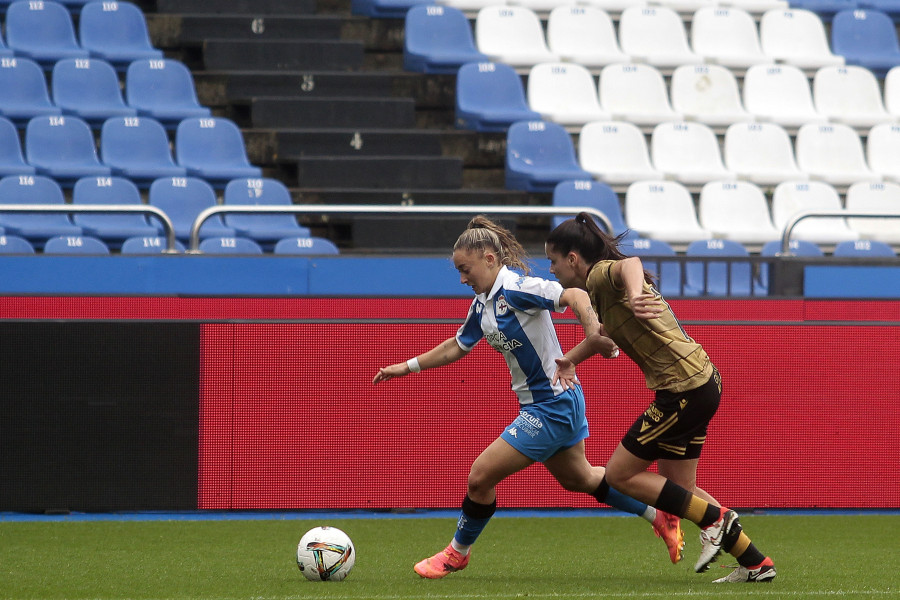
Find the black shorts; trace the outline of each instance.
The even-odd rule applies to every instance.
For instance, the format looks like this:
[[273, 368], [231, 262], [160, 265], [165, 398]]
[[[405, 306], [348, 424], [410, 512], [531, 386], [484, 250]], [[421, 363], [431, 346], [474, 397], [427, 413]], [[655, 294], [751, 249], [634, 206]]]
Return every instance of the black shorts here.
[[652, 461], [660, 459], [683, 460], [699, 458], [706, 437], [707, 427], [718, 407], [721, 396], [721, 377], [715, 368], [712, 377], [704, 384], [697, 388], [683, 392], [674, 393], [664, 390], [657, 391], [655, 399], [641, 416], [632, 425], [622, 440], [623, 446], [633, 454], [642, 459]]

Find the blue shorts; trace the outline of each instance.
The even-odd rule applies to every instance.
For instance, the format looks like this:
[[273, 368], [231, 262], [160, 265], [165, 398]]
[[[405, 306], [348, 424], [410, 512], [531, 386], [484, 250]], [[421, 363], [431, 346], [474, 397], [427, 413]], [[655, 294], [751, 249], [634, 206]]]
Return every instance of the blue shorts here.
[[501, 438], [528, 458], [538, 462], [543, 462], [561, 450], [567, 449], [588, 437], [588, 425], [585, 412], [585, 401], [581, 387], [569, 390], [549, 400], [521, 406], [519, 416], [501, 433]]

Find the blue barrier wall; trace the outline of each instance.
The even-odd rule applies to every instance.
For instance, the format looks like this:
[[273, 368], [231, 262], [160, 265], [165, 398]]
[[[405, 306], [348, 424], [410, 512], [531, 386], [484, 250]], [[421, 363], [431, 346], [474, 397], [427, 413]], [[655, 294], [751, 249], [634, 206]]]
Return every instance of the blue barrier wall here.
[[[0, 295], [22, 295], [277, 296], [298, 296], [471, 297], [471, 289], [459, 283], [459, 276], [448, 257], [409, 258], [387, 257], [227, 257], [205, 256], [0, 256]], [[900, 298], [900, 267], [807, 266], [805, 270], [804, 294], [809, 297], [848, 298]], [[548, 260], [533, 260], [535, 275], [551, 278]]]

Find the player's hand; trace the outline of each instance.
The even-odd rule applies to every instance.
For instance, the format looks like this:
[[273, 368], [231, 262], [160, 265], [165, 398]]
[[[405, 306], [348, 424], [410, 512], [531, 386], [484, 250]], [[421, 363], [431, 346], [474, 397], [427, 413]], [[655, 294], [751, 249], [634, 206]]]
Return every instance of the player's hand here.
[[594, 343], [598, 353], [606, 359], [613, 359], [619, 356], [619, 349], [616, 343], [610, 338], [606, 336], [597, 337]]
[[559, 383], [565, 390], [574, 389], [579, 383], [575, 371], [575, 365], [566, 357], [556, 358], [557, 368], [552, 379], [553, 384]]
[[403, 362], [404, 363], [397, 363], [380, 369], [373, 379], [372, 383], [375, 385], [382, 381], [386, 381], [393, 378], [405, 376], [410, 372], [407, 363]]
[[665, 306], [661, 299], [658, 295], [650, 293], [644, 293], [628, 299], [630, 307], [637, 318], [647, 320], [659, 318], [665, 310]]

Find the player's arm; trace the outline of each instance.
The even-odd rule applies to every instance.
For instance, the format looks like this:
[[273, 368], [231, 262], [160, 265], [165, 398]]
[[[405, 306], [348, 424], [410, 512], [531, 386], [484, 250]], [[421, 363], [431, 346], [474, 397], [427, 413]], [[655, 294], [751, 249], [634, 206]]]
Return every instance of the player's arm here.
[[560, 297], [559, 305], [570, 307], [585, 331], [585, 338], [556, 361], [557, 367], [553, 377], [553, 383], [560, 382], [564, 388], [568, 389], [578, 383], [574, 367], [595, 354], [600, 354], [607, 358], [615, 358], [618, 354], [618, 349], [614, 341], [605, 335], [603, 328], [586, 292], [577, 288], [566, 288]]
[[642, 261], [637, 257], [631, 257], [614, 262], [610, 270], [610, 274], [614, 285], [625, 290], [627, 300], [631, 309], [638, 319], [651, 319], [658, 318], [665, 308], [658, 295], [644, 292], [643, 288], [644, 280], [644, 271]]
[[451, 337], [432, 349], [407, 361], [380, 368], [378, 372], [373, 379], [373, 385], [396, 377], [401, 377], [413, 372], [417, 372], [421, 370], [440, 367], [457, 361], [468, 353], [457, 342], [455, 337]]

